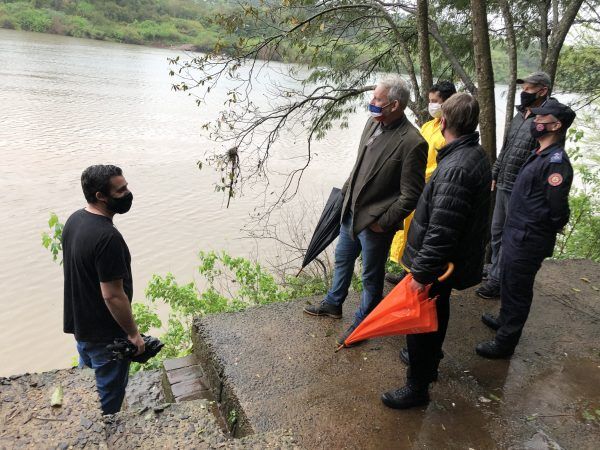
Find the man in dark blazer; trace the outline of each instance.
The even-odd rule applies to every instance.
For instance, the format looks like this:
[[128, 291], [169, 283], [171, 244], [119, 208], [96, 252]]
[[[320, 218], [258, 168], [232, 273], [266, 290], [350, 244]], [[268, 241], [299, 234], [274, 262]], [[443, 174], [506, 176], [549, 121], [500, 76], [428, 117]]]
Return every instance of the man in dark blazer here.
[[346, 298], [353, 274], [355, 261], [362, 252], [362, 276], [363, 290], [360, 304], [352, 324], [337, 340], [341, 344], [382, 299], [385, 267], [391, 242], [396, 231], [401, 228], [404, 220], [414, 209], [425, 184], [425, 175], [428, 147], [418, 130], [411, 124], [404, 113], [410, 94], [407, 83], [398, 75], [382, 80], [375, 88], [369, 109], [372, 116], [367, 122], [362, 135], [354, 168], [341, 190], [344, 197], [340, 234], [335, 253], [335, 269], [332, 286], [321, 304], [304, 307], [304, 313], [316, 316], [326, 316], [338, 319], [342, 317], [342, 305]]

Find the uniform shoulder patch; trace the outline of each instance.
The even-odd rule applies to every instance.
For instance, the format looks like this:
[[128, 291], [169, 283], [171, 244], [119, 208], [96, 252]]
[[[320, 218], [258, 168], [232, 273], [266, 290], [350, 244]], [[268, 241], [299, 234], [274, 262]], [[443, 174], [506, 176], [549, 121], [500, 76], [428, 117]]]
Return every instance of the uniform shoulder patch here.
[[548, 183], [552, 186], [558, 186], [563, 182], [563, 178], [561, 174], [559, 173], [552, 173], [548, 178]]
[[563, 157], [563, 153], [562, 151], [558, 151], [558, 152], [553, 153], [550, 158], [550, 163], [558, 163], [562, 162]]

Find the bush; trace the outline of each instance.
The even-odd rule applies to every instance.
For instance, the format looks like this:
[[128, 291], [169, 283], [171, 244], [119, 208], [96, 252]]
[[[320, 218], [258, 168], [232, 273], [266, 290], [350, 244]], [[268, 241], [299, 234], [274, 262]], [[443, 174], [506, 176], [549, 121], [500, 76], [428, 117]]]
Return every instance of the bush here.
[[181, 41], [181, 36], [174, 24], [170, 23], [160, 23], [150, 20], [146, 20], [137, 24], [136, 27], [143, 39], [150, 41]]
[[[581, 186], [572, 188], [570, 193], [569, 204], [571, 212], [569, 221], [563, 233], [558, 236], [555, 251], [555, 257], [560, 259], [571, 258], [585, 258], [600, 262], [600, 168], [597, 160], [592, 162], [596, 165], [580, 162], [583, 156], [581, 149], [577, 145], [574, 150], [569, 151], [574, 168], [581, 181]], [[576, 145], [584, 136], [584, 132], [572, 128], [569, 132], [569, 140]]]
[[50, 28], [52, 24], [52, 20], [48, 13], [44, 10], [37, 10], [30, 8], [19, 11], [15, 16], [15, 18], [19, 28], [26, 31], [43, 32], [47, 32]]

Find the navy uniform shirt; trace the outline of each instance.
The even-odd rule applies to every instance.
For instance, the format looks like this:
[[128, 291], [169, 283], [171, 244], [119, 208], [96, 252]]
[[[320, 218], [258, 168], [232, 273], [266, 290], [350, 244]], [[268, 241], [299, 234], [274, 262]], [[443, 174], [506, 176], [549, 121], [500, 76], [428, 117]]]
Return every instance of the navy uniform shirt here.
[[515, 182], [509, 203], [506, 225], [518, 229], [543, 234], [557, 234], [568, 222], [570, 213], [568, 201], [569, 193], [573, 178], [573, 170], [568, 157], [561, 143], [556, 143], [540, 152], [534, 150], [521, 169]]

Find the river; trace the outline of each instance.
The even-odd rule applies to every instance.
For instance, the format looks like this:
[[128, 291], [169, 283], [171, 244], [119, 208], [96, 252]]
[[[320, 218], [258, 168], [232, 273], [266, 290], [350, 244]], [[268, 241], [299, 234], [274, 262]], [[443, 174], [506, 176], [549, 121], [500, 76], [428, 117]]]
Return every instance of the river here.
[[[63, 222], [75, 210], [85, 205], [79, 181], [82, 170], [91, 164], [112, 163], [121, 166], [135, 196], [133, 208], [127, 215], [115, 217], [115, 224], [123, 234], [131, 250], [136, 300], [143, 299], [143, 291], [152, 274], [174, 273], [178, 280], [187, 282], [194, 279], [198, 250], [224, 250], [236, 256], [249, 256], [262, 259], [273, 250], [273, 243], [244, 239], [240, 229], [249, 219], [249, 213], [263, 204], [265, 198], [248, 189], [226, 209], [226, 197], [213, 189], [218, 175], [209, 167], [198, 170], [195, 162], [216, 145], [201, 134], [201, 124], [223, 104], [218, 100], [199, 109], [190, 97], [172, 91], [167, 58], [177, 54], [170, 50], [0, 29], [0, 228], [2, 232], [2, 248], [0, 252], [0, 275], [2, 290], [0, 294], [0, 376], [69, 366], [76, 354], [73, 337], [62, 333], [62, 269], [41, 245], [40, 233], [46, 229], [50, 212], [56, 212]], [[356, 144], [366, 115], [352, 117], [350, 130], [334, 132], [316, 145], [314, 162], [302, 187], [303, 197], [320, 202], [332, 186], [342, 184], [353, 164]], [[290, 137], [279, 144], [291, 153], [302, 151], [304, 142]]]
[[[194, 279], [198, 250], [224, 250], [235, 256], [247, 256], [263, 261], [276, 251], [273, 242], [247, 239], [239, 229], [248, 222], [250, 213], [264, 204], [265, 198], [250, 187], [226, 209], [224, 195], [213, 190], [217, 175], [211, 168], [197, 169], [196, 162], [208, 151], [220, 147], [202, 134], [201, 125], [223, 106], [221, 94], [210, 97], [208, 105], [198, 108], [191, 97], [172, 91], [167, 58], [175, 55], [176, 51], [0, 29], [0, 188], [0, 228], [2, 235], [0, 258], [1, 291], [0, 296], [0, 376], [70, 366], [76, 353], [73, 336], [62, 333], [62, 269], [41, 245], [40, 233], [46, 230], [50, 213], [55, 211], [63, 222], [75, 210], [85, 205], [79, 181], [82, 170], [91, 164], [112, 163], [122, 167], [135, 198], [131, 212], [114, 220], [131, 249], [136, 301], [143, 300], [143, 291], [152, 274], [174, 273], [178, 280], [187, 282]], [[342, 184], [354, 163], [356, 148], [367, 114], [363, 109], [350, 117], [348, 130], [335, 129], [313, 146], [314, 158], [299, 191], [305, 203], [296, 202], [287, 206], [298, 216], [303, 216], [306, 203], [318, 211], [331, 188]], [[276, 147], [277, 164], [285, 166], [286, 156], [304, 153], [305, 140], [285, 134]], [[502, 92], [499, 88], [497, 104], [503, 104]], [[503, 111], [499, 107], [498, 118], [503, 122]]]

